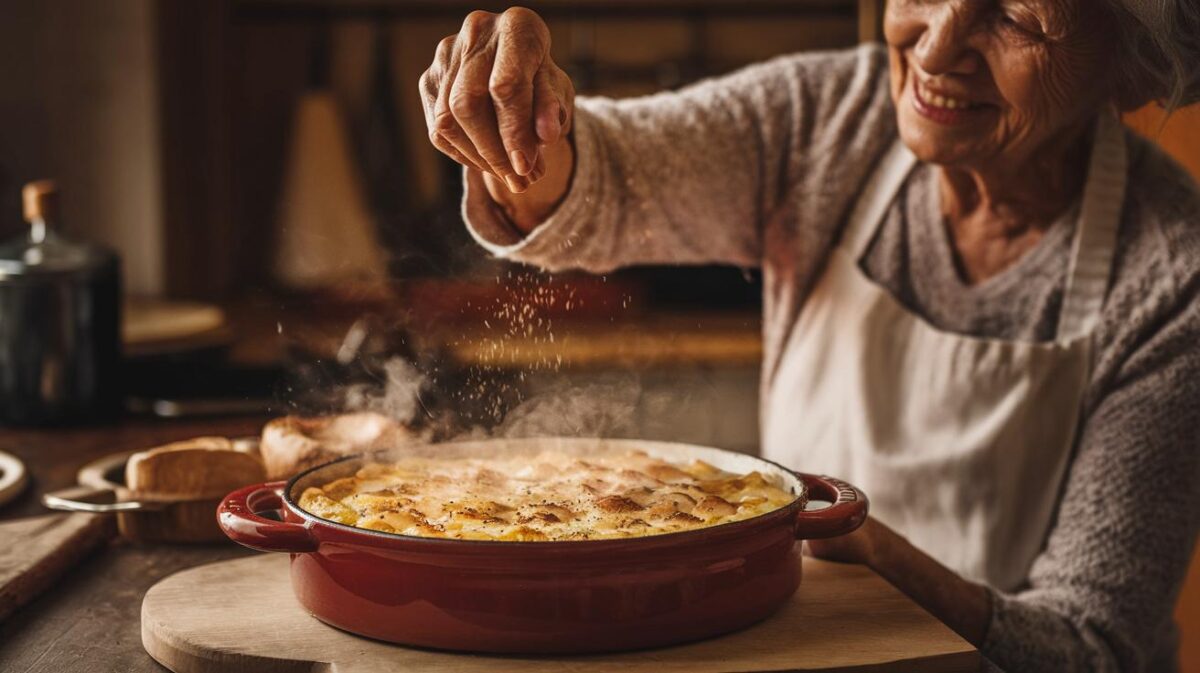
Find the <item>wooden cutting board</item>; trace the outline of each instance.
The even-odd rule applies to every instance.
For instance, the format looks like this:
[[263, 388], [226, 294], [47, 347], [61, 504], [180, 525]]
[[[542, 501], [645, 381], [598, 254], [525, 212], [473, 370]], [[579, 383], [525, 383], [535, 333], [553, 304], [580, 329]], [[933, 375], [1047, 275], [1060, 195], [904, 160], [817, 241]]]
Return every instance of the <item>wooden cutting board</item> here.
[[14, 520], [0, 524], [0, 621], [50, 586], [61, 574], [113, 535], [115, 528], [111, 516], [79, 513], [67, 514], [52, 514]]
[[590, 673], [610, 670], [625, 673], [724, 673], [757, 671], [894, 672], [950, 673], [979, 670], [981, 658], [975, 649], [867, 568], [805, 559], [803, 584], [791, 602], [771, 618], [747, 630], [698, 643], [655, 650], [584, 657], [474, 656], [407, 648], [358, 637], [323, 624], [305, 612], [292, 595], [286, 555], [270, 554], [192, 568], [164, 579], [147, 592], [142, 607], [142, 643], [152, 657], [176, 673], [205, 673], [221, 671], [288, 673], [381, 673], [395, 671], [427, 671], [465, 673]]

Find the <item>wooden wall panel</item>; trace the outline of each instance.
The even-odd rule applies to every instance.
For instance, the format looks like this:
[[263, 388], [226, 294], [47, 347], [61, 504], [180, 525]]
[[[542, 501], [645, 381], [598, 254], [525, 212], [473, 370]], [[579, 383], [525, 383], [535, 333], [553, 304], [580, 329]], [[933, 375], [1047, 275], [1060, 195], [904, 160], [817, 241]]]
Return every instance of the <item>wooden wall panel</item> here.
[[161, 122], [161, 151], [166, 293], [174, 297], [221, 298], [232, 290], [236, 274], [237, 224], [230, 218], [229, 201], [230, 176], [227, 89], [229, 0], [156, 0]]
[[231, 32], [231, 51], [234, 64], [229, 73], [231, 150], [230, 155], [230, 217], [235, 224], [237, 244], [232, 252], [235, 266], [234, 281], [238, 286], [264, 286], [268, 281], [275, 240], [280, 193], [296, 102], [307, 86], [310, 59], [320, 26], [300, 23], [264, 25], [233, 25]]

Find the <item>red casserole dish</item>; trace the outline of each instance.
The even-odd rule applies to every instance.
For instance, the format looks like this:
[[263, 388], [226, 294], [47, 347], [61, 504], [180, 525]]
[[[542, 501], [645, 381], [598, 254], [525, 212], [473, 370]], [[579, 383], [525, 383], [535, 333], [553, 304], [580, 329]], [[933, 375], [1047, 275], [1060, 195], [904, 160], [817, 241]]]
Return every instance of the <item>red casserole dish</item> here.
[[[304, 471], [289, 481], [249, 486], [228, 495], [218, 508], [219, 525], [232, 540], [256, 550], [291, 553], [291, 580], [298, 601], [318, 619], [346, 631], [394, 643], [451, 650], [498, 653], [584, 653], [656, 647], [699, 639], [743, 628], [769, 616], [794, 593], [802, 581], [798, 540], [831, 537], [854, 531], [867, 517], [868, 500], [859, 489], [836, 479], [796, 473], [756, 457], [703, 447], [649, 441], [545, 438], [447, 443], [349, 457]], [[546, 449], [593, 456], [598, 452], [639, 450], [675, 463], [703, 460], [729, 472], [775, 474], [799, 497], [786, 507], [749, 519], [690, 531], [636, 538], [538, 542], [503, 542], [414, 537], [356, 528], [316, 517], [299, 508], [297, 498], [306, 489], [355, 473], [366, 461], [386, 461], [397, 455], [482, 456], [517, 451], [535, 454]], [[268, 510], [280, 510], [282, 522], [261, 515]]]

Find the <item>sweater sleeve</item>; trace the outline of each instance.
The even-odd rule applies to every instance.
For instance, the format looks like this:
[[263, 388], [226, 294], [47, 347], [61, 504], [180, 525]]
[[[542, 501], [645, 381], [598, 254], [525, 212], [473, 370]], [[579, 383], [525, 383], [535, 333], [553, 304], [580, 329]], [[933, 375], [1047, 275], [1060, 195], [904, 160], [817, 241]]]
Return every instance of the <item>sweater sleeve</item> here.
[[1013, 594], [994, 594], [991, 627], [981, 651], [993, 662], [1007, 671], [1048, 672], [1166, 671], [1176, 668], [1174, 661], [1162, 661], [1172, 643], [1172, 613], [1195, 544], [1200, 506], [1200, 363], [1200, 302], [1193, 299], [1160, 316], [1156, 330], [1119, 367], [1109, 391], [1099, 399], [1083, 426], [1078, 452], [1067, 477], [1057, 519], [1043, 551], [1033, 564], [1027, 587]]
[[633, 264], [727, 264], [751, 267], [761, 264], [764, 224], [795, 190], [808, 185], [799, 173], [813, 169], [812, 162], [837, 162], [829, 147], [846, 141], [847, 121], [867, 110], [886, 109], [886, 56], [877, 48], [865, 47], [850, 51], [786, 56], [674, 92], [632, 99], [579, 98], [573, 131], [576, 161], [572, 184], [555, 213], [525, 237], [514, 242], [513, 231], [487, 193], [480, 174], [466, 170], [463, 214], [473, 238], [495, 255], [552, 269], [579, 268], [598, 273]]

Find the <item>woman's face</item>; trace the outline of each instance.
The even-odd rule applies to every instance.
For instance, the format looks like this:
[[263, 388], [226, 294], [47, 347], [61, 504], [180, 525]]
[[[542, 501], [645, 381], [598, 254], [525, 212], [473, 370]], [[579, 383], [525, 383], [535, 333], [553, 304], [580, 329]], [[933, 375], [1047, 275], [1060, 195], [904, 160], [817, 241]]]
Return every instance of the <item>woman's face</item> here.
[[1106, 74], [1108, 55], [1114, 50], [1109, 17], [1097, 0], [889, 0], [885, 21], [885, 34], [889, 46], [891, 90], [897, 109], [900, 136], [920, 159], [937, 164], [969, 168], [987, 167], [998, 160], [1007, 165], [1018, 165], [1045, 146], [1073, 135], [1109, 97]]

